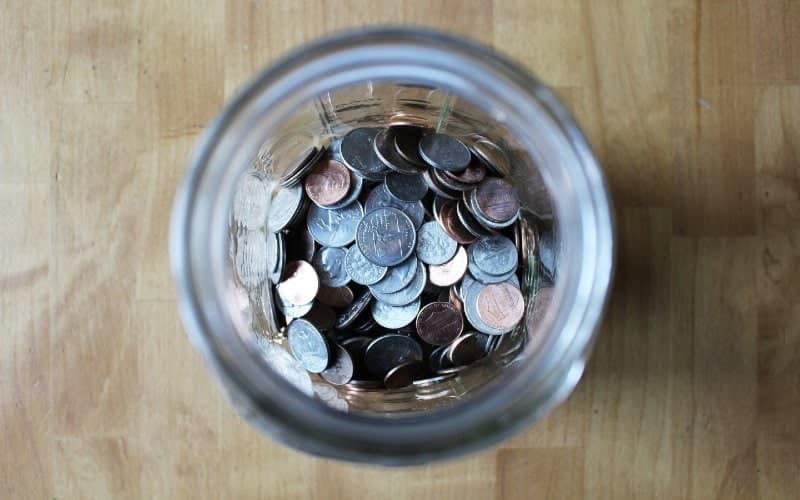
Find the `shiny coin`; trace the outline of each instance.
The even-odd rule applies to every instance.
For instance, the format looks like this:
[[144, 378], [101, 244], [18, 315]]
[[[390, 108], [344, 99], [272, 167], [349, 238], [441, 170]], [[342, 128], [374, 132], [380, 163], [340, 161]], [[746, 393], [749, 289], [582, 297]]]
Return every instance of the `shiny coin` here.
[[409, 217], [399, 210], [392, 208], [382, 207], [368, 212], [358, 224], [356, 240], [358, 247], [366, 258], [375, 264], [382, 266], [390, 266], [398, 264], [409, 257], [413, 251], [416, 241], [416, 234], [414, 225]]
[[375, 180], [381, 180], [387, 169], [386, 168], [376, 154], [373, 148], [375, 137], [382, 129], [376, 128], [358, 128], [352, 130], [345, 135], [340, 144], [340, 151], [342, 159], [346, 166], [358, 174], [368, 179]]
[[282, 233], [275, 233], [275, 239], [272, 241], [277, 245], [274, 265], [273, 269], [269, 273], [268, 278], [274, 285], [280, 282], [284, 274], [287, 260], [287, 252], [285, 238]]
[[447, 351], [447, 359], [455, 366], [465, 366], [471, 364], [480, 359], [486, 356], [486, 353], [478, 341], [477, 336], [473, 333], [469, 333], [455, 340], [450, 346]]
[[476, 157], [481, 161], [496, 175], [503, 177], [510, 175], [510, 162], [504, 150], [488, 139], [479, 137], [472, 143], [470, 148]]
[[274, 273], [278, 266], [279, 248], [279, 239], [282, 235], [279, 233], [270, 233], [266, 235], [266, 248], [267, 270], [268, 273]]
[[426, 129], [414, 126], [394, 126], [394, 146], [400, 156], [405, 160], [418, 167], [427, 167], [427, 163], [422, 159], [419, 153], [419, 143], [421, 139], [426, 132]]
[[354, 301], [354, 294], [350, 287], [346, 286], [334, 287], [329, 287], [324, 285], [320, 285], [317, 295], [317, 300], [322, 303], [335, 308], [343, 308], [349, 306]]
[[481, 320], [491, 327], [503, 330], [511, 329], [519, 323], [523, 316], [525, 308], [524, 299], [519, 289], [507, 282], [490, 284], [482, 288], [477, 295], [476, 302], [477, 313]]
[[354, 372], [354, 364], [349, 352], [343, 346], [336, 344], [332, 344], [331, 349], [333, 356], [333, 360], [329, 367], [323, 370], [320, 375], [323, 379], [334, 385], [342, 385], [347, 383], [353, 378]]
[[420, 156], [430, 165], [439, 169], [453, 171], [462, 171], [468, 167], [472, 158], [470, 150], [459, 140], [449, 135], [436, 133], [425, 136], [420, 140], [419, 147]]
[[520, 207], [516, 191], [509, 183], [501, 179], [495, 178], [488, 178], [479, 184], [474, 193], [476, 205], [482, 215], [492, 222], [501, 223], [514, 220], [518, 215]]
[[348, 194], [350, 187], [350, 173], [344, 164], [332, 159], [323, 159], [314, 167], [304, 181], [305, 189], [306, 193], [311, 200], [318, 205], [326, 207], [341, 201]]
[[380, 184], [374, 188], [368, 197], [365, 203], [365, 209], [367, 213], [381, 207], [389, 207], [397, 209], [409, 216], [416, 228], [420, 227], [423, 223], [425, 212], [424, 205], [420, 202], [405, 202], [393, 197], [386, 189], [385, 184]]
[[487, 273], [495, 275], [502, 275], [512, 271], [516, 268], [518, 261], [518, 251], [514, 244], [510, 239], [500, 235], [480, 238], [476, 243], [470, 246], [468, 250], [469, 257], [474, 261], [478, 268]]
[[347, 251], [344, 263], [345, 270], [351, 279], [357, 283], [364, 285], [372, 285], [382, 280], [387, 274], [388, 268], [384, 266], [380, 266], [372, 262], [365, 257], [357, 245], [352, 245]]
[[277, 191], [271, 203], [269, 212], [267, 216], [267, 229], [271, 232], [277, 232], [288, 226], [297, 216], [303, 206], [303, 189], [300, 185], [292, 187], [285, 187]]
[[279, 295], [277, 298], [276, 305], [279, 311], [284, 314], [288, 321], [292, 319], [302, 317], [309, 313], [313, 307], [314, 301], [303, 304], [297, 305], [286, 302]]
[[343, 329], [349, 326], [364, 312], [372, 299], [372, 295], [369, 291], [365, 291], [355, 299], [353, 303], [338, 316], [335, 326], [338, 329]]
[[276, 286], [280, 298], [286, 303], [297, 305], [307, 304], [313, 300], [317, 293], [319, 286], [319, 279], [315, 270], [310, 264], [304, 261], [292, 261], [287, 264], [284, 280]]
[[372, 302], [371, 308], [372, 316], [378, 324], [386, 328], [393, 329], [399, 329], [413, 322], [420, 310], [420, 300], [418, 299], [406, 305], [402, 306], [392, 306], [384, 303], [378, 300]]
[[385, 277], [370, 287], [373, 291], [381, 293], [393, 293], [407, 286], [414, 279], [418, 265], [418, 260], [414, 255], [400, 264], [389, 269]]
[[314, 373], [319, 373], [326, 369], [329, 363], [330, 354], [327, 342], [323, 334], [313, 325], [309, 322], [303, 319], [296, 319], [288, 326], [287, 331], [289, 345], [293, 355], [303, 366], [308, 371]]
[[477, 310], [477, 297], [480, 292], [486, 285], [479, 282], [473, 282], [474, 284], [462, 290], [463, 301], [464, 305], [464, 314], [471, 325], [480, 332], [490, 335], [499, 335], [507, 333], [513, 329], [498, 329], [486, 324], [479, 316]]
[[259, 231], [249, 231], [239, 235], [237, 242], [235, 258], [235, 264], [238, 277], [240, 282], [248, 289], [255, 289], [266, 279], [268, 271], [267, 244], [266, 238], [263, 232]]
[[512, 225], [518, 220], [518, 216], [507, 221], [500, 223], [493, 222], [483, 215], [477, 204], [476, 190], [472, 190], [465, 199], [465, 202], [470, 212], [478, 222], [492, 234], [496, 233], [496, 230], [503, 229]]
[[398, 200], [411, 203], [419, 201], [423, 199], [428, 190], [427, 185], [421, 174], [407, 175], [394, 172], [387, 174], [384, 181], [387, 192], [392, 196]]
[[372, 288], [371, 291], [375, 298], [389, 305], [398, 306], [402, 306], [411, 303], [421, 296], [427, 281], [427, 275], [424, 264], [418, 262], [414, 277], [411, 282], [405, 287], [393, 293], [381, 293]]
[[313, 205], [309, 208], [307, 219], [308, 229], [316, 241], [324, 246], [335, 247], [343, 247], [354, 241], [358, 224], [363, 216], [363, 209], [360, 203], [356, 202], [339, 209], [326, 209]]
[[416, 255], [423, 263], [434, 265], [440, 265], [445, 263], [452, 259], [458, 249], [458, 243], [445, 233], [441, 225], [435, 221], [431, 221], [422, 225], [417, 233]]
[[325, 207], [331, 209], [337, 209], [342, 208], [356, 201], [362, 193], [364, 178], [359, 175], [349, 171], [350, 181], [350, 189], [347, 195], [340, 201]]
[[393, 126], [381, 131], [376, 135], [373, 146], [376, 154], [385, 166], [394, 171], [404, 174], [413, 174], [419, 172], [421, 168], [404, 159], [399, 153], [395, 147], [394, 142], [394, 136], [396, 132]]
[[378, 338], [371, 342], [366, 349], [365, 354], [365, 360], [366, 368], [372, 376], [383, 379], [390, 370], [395, 367], [402, 364], [414, 361], [418, 362], [423, 360], [423, 351], [420, 345], [410, 337], [402, 335], [390, 334]]
[[250, 171], [243, 176], [239, 183], [234, 197], [233, 208], [233, 216], [235, 221], [242, 226], [249, 229], [256, 229], [261, 227], [265, 224], [270, 202], [270, 192], [269, 185], [262, 175], [256, 172]]
[[343, 248], [335, 247], [323, 247], [315, 256], [312, 265], [317, 272], [321, 283], [330, 287], [338, 287], [346, 285], [351, 280], [345, 269], [345, 258], [346, 252]]
[[417, 332], [421, 339], [432, 345], [442, 345], [450, 343], [460, 335], [463, 330], [463, 320], [461, 315], [455, 307], [448, 302], [432, 302], [421, 309], [416, 320], [416, 324]]
[[308, 373], [300, 362], [280, 346], [258, 335], [254, 335], [256, 345], [265, 362], [270, 369], [306, 395], [311, 396], [313, 393], [312, 381]]
[[420, 369], [419, 362], [414, 361], [401, 364], [389, 370], [383, 379], [384, 385], [387, 389], [398, 389], [411, 385], [415, 376], [419, 373]]
[[326, 331], [330, 330], [334, 327], [336, 319], [336, 314], [331, 307], [314, 300], [313, 305], [307, 314], [303, 315], [303, 319], [308, 321], [322, 331]]
[[503, 282], [512, 279], [516, 279], [516, 268], [506, 274], [500, 275], [488, 274], [476, 266], [472, 260], [468, 258], [468, 269], [470, 274], [479, 282], [485, 284], [490, 284]]
[[453, 239], [457, 242], [463, 245], [469, 245], [478, 239], [464, 227], [459, 220], [456, 211], [456, 203], [452, 201], [448, 201], [442, 204], [441, 211], [439, 215], [439, 220], [445, 232]]
[[486, 169], [484, 165], [477, 161], [472, 161], [468, 167], [463, 172], [458, 172], [442, 171], [442, 174], [449, 179], [466, 184], [476, 184], [482, 181], [485, 177], [486, 173]]

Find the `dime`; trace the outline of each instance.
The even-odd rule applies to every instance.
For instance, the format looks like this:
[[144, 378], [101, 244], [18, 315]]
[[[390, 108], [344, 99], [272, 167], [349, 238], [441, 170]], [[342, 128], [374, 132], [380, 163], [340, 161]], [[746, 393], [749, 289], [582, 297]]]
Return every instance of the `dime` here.
[[458, 249], [458, 245], [456, 241], [449, 237], [444, 231], [439, 223], [435, 221], [431, 221], [422, 225], [417, 233], [417, 241], [416, 248], [417, 256], [423, 263], [434, 265], [440, 265], [445, 263], [452, 259]]
[[336, 247], [323, 247], [315, 256], [312, 264], [318, 275], [321, 283], [330, 287], [338, 287], [346, 285], [351, 280], [344, 267], [346, 251], [342, 248]]
[[341, 247], [347, 245], [355, 240], [357, 226], [363, 215], [363, 208], [358, 201], [339, 209], [326, 209], [313, 205], [309, 208], [307, 223], [309, 231], [316, 241], [325, 246], [334, 247]]
[[333, 360], [329, 367], [323, 370], [320, 375], [323, 379], [335, 385], [342, 385], [347, 383], [353, 378], [354, 372], [354, 364], [349, 352], [343, 346], [334, 343], [331, 350], [333, 355]]
[[418, 260], [413, 254], [410, 258], [400, 264], [389, 269], [385, 277], [370, 287], [374, 292], [387, 293], [393, 293], [407, 286], [414, 279], [418, 265]]
[[450, 343], [460, 335], [463, 329], [463, 320], [461, 315], [455, 307], [448, 302], [432, 302], [421, 309], [416, 320], [416, 324], [417, 332], [421, 339], [432, 345], [442, 345]]
[[306, 304], [312, 301], [317, 293], [319, 285], [319, 279], [313, 267], [308, 263], [304, 261], [290, 261], [286, 267], [286, 278], [276, 286], [280, 298], [286, 303], [294, 305], [299, 305]]
[[364, 285], [372, 285], [382, 280], [387, 274], [388, 268], [384, 266], [380, 266], [372, 262], [365, 257], [357, 245], [352, 245], [347, 251], [344, 262], [344, 267], [346, 272], [354, 282]]
[[289, 345], [292, 353], [305, 369], [313, 373], [319, 373], [326, 369], [329, 363], [330, 352], [326, 339], [314, 325], [303, 319], [296, 319], [288, 326], [287, 331]]
[[303, 189], [300, 185], [292, 187], [285, 187], [278, 190], [275, 194], [270, 206], [267, 216], [267, 229], [271, 232], [277, 232], [285, 228], [291, 223], [303, 206]]
[[482, 288], [477, 295], [476, 302], [477, 313], [481, 320], [491, 327], [503, 330], [511, 329], [519, 323], [523, 316], [525, 308], [524, 299], [519, 289], [507, 282], [490, 284]]
[[420, 140], [419, 147], [419, 152], [421, 157], [425, 162], [438, 169], [453, 171], [461, 171], [467, 168], [472, 158], [470, 151], [461, 141], [451, 136], [438, 133], [425, 136]]
[[480, 239], [474, 244], [469, 247], [468, 254], [478, 268], [487, 274], [500, 275], [507, 274], [516, 268], [518, 261], [518, 251], [514, 244], [510, 239], [500, 235], [485, 237]]
[[464, 275], [467, 269], [468, 260], [466, 252], [463, 247], [459, 246], [455, 255], [450, 261], [440, 265], [433, 265], [429, 266], [429, 280], [435, 285], [443, 287], [449, 286], [458, 282]]
[[390, 266], [398, 264], [408, 258], [413, 251], [416, 241], [416, 233], [411, 219], [401, 211], [393, 208], [381, 207], [367, 213], [359, 223], [357, 227], [357, 234], [356, 239], [358, 247], [366, 258], [375, 264], [382, 266]]
[[413, 322], [420, 310], [420, 300], [418, 299], [404, 306], [392, 306], [377, 300], [372, 302], [371, 309], [372, 315], [376, 322], [383, 327], [391, 329], [399, 329]]
[[370, 374], [382, 380], [390, 370], [402, 364], [412, 361], [422, 361], [423, 357], [423, 351], [420, 345], [410, 337], [402, 335], [390, 334], [378, 338], [372, 341], [367, 347], [365, 353], [365, 365]]
[[324, 159], [319, 162], [315, 166], [304, 181], [306, 193], [311, 200], [319, 206], [326, 207], [341, 201], [348, 194], [350, 187], [350, 174], [348, 170], [342, 163], [332, 159]]

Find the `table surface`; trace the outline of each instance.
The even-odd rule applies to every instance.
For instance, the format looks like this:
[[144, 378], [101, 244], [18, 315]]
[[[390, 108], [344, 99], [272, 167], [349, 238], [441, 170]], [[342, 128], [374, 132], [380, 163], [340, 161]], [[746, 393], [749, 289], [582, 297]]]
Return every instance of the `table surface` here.
[[[422, 499], [549, 498], [796, 498], [800, 485], [800, 56], [800, 2], [731, 0], [469, 1], [145, 1], [72, 2], [3, 2], [0, 24], [0, 233], [1, 324], [0, 349], [0, 486], [5, 498], [407, 498]], [[585, 377], [572, 397], [543, 422], [492, 450], [444, 465], [397, 470], [360, 467], [308, 457], [269, 442], [237, 417], [215, 387], [198, 354], [190, 348], [177, 317], [166, 249], [167, 227], [173, 194], [193, 143], [207, 121], [250, 75], [285, 51], [319, 35], [350, 26], [387, 22], [431, 25], [477, 38], [516, 58], [556, 88], [580, 120], [606, 169], [616, 202], [619, 243], [617, 275], [611, 303]]]

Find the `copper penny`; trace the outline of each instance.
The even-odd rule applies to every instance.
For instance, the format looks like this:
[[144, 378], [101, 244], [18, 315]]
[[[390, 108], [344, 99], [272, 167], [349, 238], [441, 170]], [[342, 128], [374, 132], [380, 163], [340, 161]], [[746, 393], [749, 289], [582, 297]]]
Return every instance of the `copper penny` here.
[[478, 294], [476, 306], [479, 318], [491, 327], [504, 330], [513, 328], [522, 318], [525, 308], [524, 299], [520, 290], [507, 281], [484, 286]]
[[446, 233], [452, 238], [462, 245], [467, 245], [472, 243], [477, 240], [477, 237], [468, 231], [458, 219], [456, 210], [457, 204], [452, 201], [447, 201], [442, 206], [439, 215], [440, 222]]
[[284, 274], [285, 279], [276, 286], [279, 296], [286, 302], [293, 305], [301, 305], [310, 303], [315, 297], [319, 288], [319, 279], [313, 267], [307, 262], [300, 260], [287, 263]]
[[429, 266], [429, 278], [430, 282], [437, 286], [446, 287], [454, 284], [462, 278], [467, 270], [468, 260], [467, 253], [460, 245], [455, 255], [450, 261], [440, 265], [433, 265]]
[[476, 189], [476, 198], [477, 206], [486, 218], [493, 222], [500, 223], [512, 220], [519, 212], [520, 206], [516, 191], [509, 183], [501, 179], [495, 178], [491, 178], [483, 181]]
[[350, 187], [350, 175], [346, 166], [340, 162], [330, 159], [325, 159], [317, 163], [305, 180], [305, 189], [308, 196], [315, 204], [322, 206], [328, 206], [336, 203], [345, 198], [349, 191]]
[[348, 286], [334, 287], [329, 287], [321, 283], [316, 297], [318, 301], [331, 307], [338, 308], [343, 308], [348, 306], [354, 301], [354, 293]]
[[482, 163], [474, 159], [464, 171], [460, 172], [443, 171], [443, 175], [455, 181], [470, 184], [476, 184], [480, 182], [485, 178], [486, 168]]
[[448, 302], [432, 302], [421, 309], [417, 317], [416, 322], [417, 331], [420, 338], [426, 342], [433, 345], [442, 345], [450, 343], [462, 333], [464, 324], [462, 316], [454, 306]]

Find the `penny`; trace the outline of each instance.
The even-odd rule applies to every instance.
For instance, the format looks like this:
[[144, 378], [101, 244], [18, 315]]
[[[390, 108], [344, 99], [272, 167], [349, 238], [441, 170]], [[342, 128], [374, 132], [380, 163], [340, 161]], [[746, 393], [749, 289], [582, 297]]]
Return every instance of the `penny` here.
[[371, 290], [382, 293], [393, 293], [407, 286], [414, 278], [416, 273], [418, 262], [417, 258], [412, 255], [409, 259], [396, 266], [389, 268], [385, 277], [370, 287]]
[[470, 258], [474, 260], [476, 266], [486, 273], [497, 275], [503, 275], [515, 269], [518, 262], [518, 252], [513, 242], [505, 236], [497, 235], [479, 239], [476, 243], [470, 246], [468, 252]]
[[408, 304], [420, 297], [425, 287], [427, 280], [427, 275], [424, 264], [418, 262], [414, 277], [410, 283], [405, 287], [393, 293], [381, 293], [372, 288], [371, 291], [375, 298], [389, 305], [400, 306]]
[[354, 301], [354, 294], [350, 287], [346, 286], [334, 287], [330, 287], [321, 284], [316, 297], [320, 302], [335, 308], [343, 308], [348, 306]]
[[409, 217], [398, 209], [382, 207], [367, 213], [358, 224], [356, 239], [358, 247], [366, 258], [375, 264], [383, 266], [390, 266], [398, 264], [408, 258], [413, 251], [416, 241], [416, 234], [414, 225]]
[[335, 326], [338, 329], [342, 329], [351, 325], [367, 307], [372, 299], [372, 296], [369, 291], [364, 291], [337, 318]]
[[267, 242], [264, 234], [259, 231], [248, 231], [238, 237], [234, 264], [236, 268], [238, 278], [242, 285], [249, 289], [257, 288], [266, 278], [268, 273]]
[[427, 305], [420, 310], [416, 320], [416, 326], [418, 334], [422, 340], [432, 345], [442, 345], [450, 343], [460, 335], [463, 329], [463, 320], [460, 314], [453, 305], [448, 302], [434, 302]]
[[452, 201], [447, 201], [442, 206], [440, 216], [440, 222], [445, 232], [457, 242], [463, 245], [468, 245], [474, 242], [477, 238], [465, 228], [458, 219], [456, 211], [456, 203]]
[[326, 209], [313, 205], [309, 208], [307, 219], [308, 230], [317, 242], [324, 246], [335, 247], [346, 246], [355, 240], [357, 227], [364, 214], [361, 203], [355, 202], [345, 207], [338, 209]]
[[311, 200], [318, 205], [325, 207], [336, 203], [342, 200], [348, 194], [350, 187], [350, 174], [347, 168], [342, 163], [332, 159], [323, 159], [314, 167], [304, 181], [306, 193]]
[[432, 265], [440, 265], [445, 263], [452, 259], [458, 249], [458, 243], [445, 233], [441, 225], [435, 221], [431, 221], [422, 225], [417, 232], [417, 237], [416, 250], [417, 256], [422, 262]]
[[456, 179], [444, 175], [448, 172], [442, 170], [432, 169], [429, 172], [432, 181], [438, 186], [440, 190], [445, 191], [456, 199], [460, 197], [457, 192], [469, 191], [475, 187], [475, 184], [464, 183]]
[[343, 347], [337, 344], [333, 344], [331, 349], [333, 357], [333, 360], [330, 365], [319, 374], [325, 380], [334, 385], [343, 385], [347, 383], [353, 378], [354, 372], [354, 364], [349, 352]]
[[486, 356], [486, 353], [479, 343], [475, 333], [469, 333], [455, 340], [450, 346], [447, 351], [447, 359], [455, 366], [463, 366], [468, 365]]
[[314, 257], [312, 265], [317, 272], [319, 279], [321, 283], [330, 287], [338, 287], [346, 285], [351, 280], [345, 269], [344, 265], [346, 252], [343, 248], [335, 247], [323, 247]]
[[395, 367], [402, 364], [413, 361], [422, 361], [423, 357], [423, 351], [420, 345], [410, 337], [394, 334], [390, 334], [379, 337], [371, 342], [365, 350], [365, 364], [368, 371], [372, 376], [383, 379], [390, 370]]
[[362, 193], [364, 178], [359, 175], [349, 171], [350, 183], [350, 188], [348, 194], [340, 201], [325, 207], [331, 209], [335, 209], [342, 208], [356, 201]]
[[314, 301], [312, 306], [308, 313], [302, 316], [305, 319], [322, 331], [326, 331], [330, 330], [334, 327], [336, 319], [336, 314], [331, 307], [316, 301]]
[[260, 336], [255, 336], [255, 344], [265, 363], [272, 371], [296, 388], [305, 394], [311, 396], [313, 393], [312, 381], [308, 373], [299, 361], [280, 346]]
[[471, 190], [465, 200], [465, 202], [470, 212], [478, 222], [492, 234], [496, 233], [496, 230], [503, 229], [512, 225], [518, 220], [518, 216], [513, 217], [513, 218], [503, 222], [502, 223], [494, 222], [489, 219], [482, 213], [477, 201], [476, 190]]
[[427, 192], [428, 188], [423, 176], [419, 174], [408, 175], [392, 172], [385, 177], [384, 182], [387, 192], [395, 198], [401, 201], [412, 203], [422, 200]]
[[292, 261], [287, 263], [284, 280], [276, 286], [280, 298], [287, 303], [295, 305], [307, 304], [313, 300], [317, 293], [319, 285], [319, 279], [315, 270], [310, 264], [304, 261]]
[[363, 285], [372, 285], [382, 280], [386, 275], [388, 271], [388, 267], [376, 265], [365, 257], [357, 245], [352, 245], [347, 251], [344, 262], [345, 271], [354, 282]]
[[454, 137], [444, 134], [436, 133], [424, 136], [420, 141], [419, 146], [419, 152], [422, 159], [427, 163], [435, 168], [452, 171], [461, 171], [467, 168], [472, 158], [470, 150], [459, 140]]
[[427, 163], [422, 158], [419, 153], [419, 143], [421, 139], [426, 132], [426, 129], [414, 126], [392, 126], [395, 131], [394, 136], [394, 146], [400, 156], [405, 160], [418, 167], [426, 167]]
[[517, 325], [522, 318], [525, 310], [524, 299], [520, 290], [507, 282], [490, 284], [482, 288], [477, 295], [476, 304], [478, 315], [485, 323], [491, 327], [503, 330], [512, 328]]
[[431, 283], [438, 286], [444, 287], [452, 285], [458, 282], [464, 275], [467, 269], [467, 265], [468, 261], [467, 254], [463, 247], [459, 246], [454, 257], [444, 264], [438, 265], [433, 265], [429, 266], [429, 278]]
[[415, 361], [401, 364], [389, 370], [383, 379], [384, 385], [387, 389], [397, 389], [406, 387], [412, 384], [414, 378], [420, 369], [419, 363]]
[[418, 299], [406, 305], [402, 306], [392, 306], [377, 300], [372, 302], [371, 308], [372, 316], [378, 324], [386, 328], [393, 329], [399, 329], [413, 322], [420, 310], [420, 300]]
[[342, 159], [346, 166], [358, 174], [368, 179], [375, 180], [381, 180], [386, 171], [386, 168], [375, 153], [373, 145], [376, 135], [382, 130], [378, 128], [356, 128], [347, 133], [343, 138], [340, 145], [340, 152]]
[[517, 217], [520, 207], [516, 191], [511, 185], [502, 179], [494, 178], [489, 178], [480, 183], [475, 191], [475, 198], [477, 206], [482, 214], [491, 221], [500, 223], [511, 220]]
[[488, 286], [478, 282], [474, 282], [474, 284], [462, 290], [462, 294], [464, 305], [464, 313], [469, 323], [478, 331], [490, 335], [499, 335], [507, 333], [513, 329], [501, 329], [495, 328], [485, 323], [478, 314], [477, 309], [477, 297], [483, 287]]
[[330, 354], [328, 345], [325, 338], [316, 327], [309, 322], [303, 319], [296, 319], [287, 327], [287, 333], [289, 345], [292, 353], [308, 372], [319, 373], [326, 369], [329, 363]]
[[478, 161], [473, 160], [466, 169], [461, 172], [442, 171], [442, 174], [446, 177], [459, 182], [467, 184], [476, 184], [480, 182], [485, 178], [486, 172], [486, 167]]
[[240, 179], [234, 198], [232, 213], [235, 221], [242, 226], [248, 229], [256, 229], [262, 227], [266, 222], [270, 201], [270, 192], [269, 185], [262, 175], [253, 171], [249, 171]]
[[285, 187], [278, 190], [271, 202], [269, 211], [267, 215], [267, 229], [271, 232], [277, 232], [283, 229], [289, 225], [297, 215], [303, 205], [303, 190], [302, 186], [295, 186], [293, 187]]
[[420, 171], [420, 167], [417, 166], [403, 158], [395, 147], [394, 138], [396, 131], [394, 127], [390, 127], [380, 131], [376, 136], [374, 140], [373, 147], [377, 156], [385, 166], [394, 171], [404, 174], [413, 174]]
[[388, 207], [397, 209], [409, 216], [414, 224], [415, 228], [420, 227], [423, 223], [425, 212], [424, 205], [420, 202], [405, 202], [393, 197], [386, 189], [385, 184], [380, 184], [374, 188], [368, 197], [365, 203], [365, 209], [367, 213], [381, 207]]

